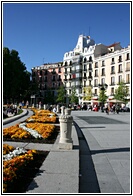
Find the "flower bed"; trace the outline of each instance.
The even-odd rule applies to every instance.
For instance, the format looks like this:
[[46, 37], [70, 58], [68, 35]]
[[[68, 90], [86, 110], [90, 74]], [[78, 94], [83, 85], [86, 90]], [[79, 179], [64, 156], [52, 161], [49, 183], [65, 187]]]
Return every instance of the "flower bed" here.
[[[42, 164], [49, 152], [48, 151], [44, 151], [28, 150], [21, 148], [15, 148], [6, 144], [4, 144], [3, 149], [3, 155], [4, 153], [3, 160], [3, 192], [6, 193], [24, 193], [28, 187], [30, 183], [38, 171], [38, 170]], [[4, 154], [7, 153], [9, 154]]]
[[14, 126], [12, 126], [8, 128], [3, 129], [3, 140], [6, 141], [16, 141], [31, 142], [48, 143], [54, 143], [55, 140], [59, 132], [59, 127], [54, 125], [39, 123], [22, 123]]
[[30, 117], [25, 121], [28, 122], [36, 122], [51, 123], [57, 123], [58, 121], [57, 115], [53, 112], [51, 112], [48, 110], [42, 110], [32, 109], [34, 113], [34, 115]]

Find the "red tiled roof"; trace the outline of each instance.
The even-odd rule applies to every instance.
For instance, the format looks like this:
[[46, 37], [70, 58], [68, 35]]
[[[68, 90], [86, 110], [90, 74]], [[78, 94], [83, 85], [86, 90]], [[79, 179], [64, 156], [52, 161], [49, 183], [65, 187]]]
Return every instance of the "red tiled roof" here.
[[112, 44], [106, 47], [109, 47], [107, 48], [113, 47], [119, 44], [121, 42], [117, 42], [117, 43]]

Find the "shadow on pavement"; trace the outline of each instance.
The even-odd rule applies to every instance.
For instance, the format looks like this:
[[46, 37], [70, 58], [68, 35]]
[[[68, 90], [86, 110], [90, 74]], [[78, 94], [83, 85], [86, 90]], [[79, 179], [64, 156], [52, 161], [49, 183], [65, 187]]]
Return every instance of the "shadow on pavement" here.
[[129, 152], [130, 150], [130, 149], [128, 146], [127, 148], [123, 148], [109, 149], [99, 150], [95, 150], [91, 151], [91, 154], [95, 154], [104, 153], [110, 153], [114, 152], [112, 153], [117, 152]]
[[79, 140], [79, 150], [80, 156], [79, 154], [80, 159], [79, 162], [80, 160], [79, 166], [80, 164], [79, 175], [79, 193], [100, 193], [100, 190], [96, 174], [94, 166], [92, 159], [90, 150], [88, 145], [84, 137], [84, 136], [81, 131], [77, 124], [74, 121], [75, 128], [76, 128]]

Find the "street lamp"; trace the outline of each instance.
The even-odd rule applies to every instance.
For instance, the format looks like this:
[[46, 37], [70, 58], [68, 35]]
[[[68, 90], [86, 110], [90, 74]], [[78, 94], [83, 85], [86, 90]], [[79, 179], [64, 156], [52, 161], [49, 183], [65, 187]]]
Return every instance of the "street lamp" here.
[[104, 108], [103, 110], [104, 106], [104, 103], [106, 99], [104, 92], [108, 87], [109, 86], [105, 83], [106, 84], [98, 84], [99, 89], [100, 87], [101, 93], [101, 98], [102, 102], [101, 111], [104, 112]]

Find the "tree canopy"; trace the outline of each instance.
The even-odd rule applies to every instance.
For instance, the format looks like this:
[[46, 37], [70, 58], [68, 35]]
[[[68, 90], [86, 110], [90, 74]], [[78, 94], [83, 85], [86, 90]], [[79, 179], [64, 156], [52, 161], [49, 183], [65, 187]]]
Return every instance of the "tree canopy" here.
[[117, 89], [116, 88], [114, 98], [117, 100], [123, 101], [123, 103], [127, 103], [127, 97], [129, 93], [129, 89], [128, 88], [124, 82], [123, 80], [119, 85]]
[[73, 103], [77, 104], [78, 102], [78, 97], [76, 95], [76, 88], [73, 88], [72, 91], [72, 93], [70, 97], [70, 103], [73, 104]]
[[106, 94], [106, 90], [104, 89], [100, 89], [98, 101], [99, 100], [103, 105], [107, 99], [108, 98]]
[[60, 87], [57, 92], [57, 97], [56, 101], [59, 103], [60, 103], [64, 104], [65, 102], [65, 93], [66, 95], [65, 87], [64, 86], [60, 86]]
[[3, 96], [4, 102], [11, 101], [20, 101], [21, 98], [24, 98], [24, 95], [27, 96], [26, 93], [28, 91], [30, 83], [30, 72], [28, 72], [24, 63], [20, 60], [19, 53], [15, 50], [11, 50], [11, 51], [6, 47], [4, 47], [3, 50]]
[[83, 100], [88, 101], [90, 101], [91, 100], [93, 95], [92, 92], [92, 87], [90, 86], [86, 87], [83, 87], [84, 94], [83, 99]]

